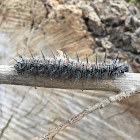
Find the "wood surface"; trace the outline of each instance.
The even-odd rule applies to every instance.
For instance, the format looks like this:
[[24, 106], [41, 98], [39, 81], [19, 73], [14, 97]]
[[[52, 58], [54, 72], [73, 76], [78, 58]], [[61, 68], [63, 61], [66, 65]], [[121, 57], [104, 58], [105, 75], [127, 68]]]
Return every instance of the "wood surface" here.
[[[139, 74], [130, 74], [134, 72], [139, 72], [139, 30], [140, 24], [139, 15], [139, 9], [133, 5], [130, 5], [124, 1], [110, 0], [81, 1], [77, 2], [73, 1], [41, 0], [0, 0], [0, 58], [1, 70], [4, 74], [5, 71], [15, 73], [15, 79], [7, 80], [8, 76], [4, 81], [3, 73], [0, 79], [0, 140], [13, 140], [17, 139], [22, 140], [29, 140], [37, 136], [40, 138], [66, 121], [81, 112], [86, 108], [91, 108], [95, 105], [110, 97], [116, 97], [119, 92], [100, 90], [84, 90], [66, 89], [35, 87], [16, 85], [8, 85], [12, 82], [16, 84], [16, 80], [21, 79], [14, 71], [12, 67], [6, 67], [7, 66], [13, 66], [14, 62], [13, 58], [17, 59], [17, 53], [28, 56], [30, 57], [29, 50], [33, 52], [36, 56], [40, 56], [40, 50], [43, 50], [44, 54], [50, 55], [52, 51], [60, 50], [66, 52], [73, 60], [77, 51], [81, 61], [85, 60], [87, 54], [90, 62], [93, 62], [97, 52], [98, 55], [98, 61], [101, 62], [106, 49], [107, 55], [107, 61], [109, 62], [116, 57], [118, 49], [120, 52], [119, 60], [123, 63], [127, 62], [130, 67], [130, 73], [126, 74], [126, 77], [119, 77], [116, 81], [124, 83], [120, 79], [127, 81], [132, 81], [126, 86], [128, 90], [133, 89], [134, 84], [139, 90]], [[140, 140], [140, 115], [139, 111], [140, 105], [140, 97], [138, 94], [134, 94], [133, 96], [111, 104], [105, 108], [99, 109], [95, 111], [83, 119], [60, 132], [55, 136], [55, 140], [123, 140]], [[22, 77], [22, 81], [19, 82], [27, 85], [32, 83], [34, 79], [30, 82], [30, 78], [27, 80]], [[137, 78], [137, 82], [131, 80]], [[71, 84], [66, 86], [73, 88]], [[62, 87], [64, 85], [59, 81]], [[6, 85], [6, 81], [10, 83]], [[5, 70], [2, 65], [5, 65]]]

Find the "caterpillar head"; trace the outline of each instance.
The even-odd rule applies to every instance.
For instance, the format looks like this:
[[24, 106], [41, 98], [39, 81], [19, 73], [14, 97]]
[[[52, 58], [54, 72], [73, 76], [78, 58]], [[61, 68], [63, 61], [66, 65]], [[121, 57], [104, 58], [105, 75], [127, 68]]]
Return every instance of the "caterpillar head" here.
[[122, 67], [123, 72], [129, 72], [129, 66], [125, 64], [124, 64], [120, 67]]

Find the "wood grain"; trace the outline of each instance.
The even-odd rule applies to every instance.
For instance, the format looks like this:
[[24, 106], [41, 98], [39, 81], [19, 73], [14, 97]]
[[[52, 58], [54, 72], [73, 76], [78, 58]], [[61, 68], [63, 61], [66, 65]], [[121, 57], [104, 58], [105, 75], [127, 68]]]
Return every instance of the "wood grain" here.
[[[86, 54], [89, 56], [89, 61], [93, 63], [96, 53], [98, 53], [99, 62], [103, 58], [105, 49], [107, 49], [108, 58], [107, 61], [116, 57], [115, 49], [119, 49], [121, 54], [119, 58], [123, 61], [130, 60], [128, 64], [133, 63], [138, 73], [139, 67], [138, 59], [139, 57], [138, 53], [131, 53], [136, 51], [131, 46], [131, 39], [127, 38], [127, 36], [132, 36], [139, 23], [139, 17], [135, 14], [139, 11], [134, 5], [130, 5], [124, 1], [112, 0], [102, 2], [101, 0], [87, 1], [80, 1], [77, 3], [66, 0], [61, 1], [55, 0], [0, 0], [0, 38], [3, 33], [9, 40], [0, 39], [0, 62], [0, 63], [8, 65], [8, 71], [15, 70], [9, 65], [13, 66], [14, 64], [13, 58], [16, 58], [18, 53], [29, 56], [29, 50], [39, 57], [41, 49], [47, 55], [51, 54], [51, 50], [60, 50], [64, 51], [75, 60], [76, 51], [79, 55], [81, 61], [85, 60]], [[13, 140], [17, 139], [22, 140], [28, 140], [36, 136], [41, 137], [48, 132], [61, 124], [73, 116], [74, 116], [86, 108], [98, 103], [104, 99], [116, 94], [116, 92], [109, 91], [89, 90], [82, 90], [51, 88], [36, 88], [28, 86], [14, 85], [6, 84], [6, 78], [0, 86], [0, 139], [5, 140]], [[135, 96], [112, 104], [106, 108], [96, 111], [77, 123], [59, 133], [59, 134], [55, 136], [55, 140], [91, 140], [95, 139], [102, 140], [140, 140], [140, 115], [139, 111], [140, 105], [140, 96], [136, 93]], [[15, 78], [21, 79], [14, 71]], [[134, 47], [138, 41], [134, 40], [133, 45]], [[30, 79], [23, 77], [24, 82]], [[132, 86], [134, 81], [130, 82], [130, 87]], [[11, 79], [10, 82], [17, 82]], [[137, 80], [140, 78], [132, 77]], [[129, 89], [129, 85], [125, 87]], [[1, 44], [4, 48], [1, 49]], [[3, 73], [6, 69], [4, 70], [2, 67]], [[20, 84], [24, 84], [21, 81]]]

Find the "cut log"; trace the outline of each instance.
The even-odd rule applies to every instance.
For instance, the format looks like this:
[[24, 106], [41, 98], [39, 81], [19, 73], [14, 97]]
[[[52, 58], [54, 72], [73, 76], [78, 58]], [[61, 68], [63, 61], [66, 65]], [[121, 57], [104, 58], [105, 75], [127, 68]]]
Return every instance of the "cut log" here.
[[[69, 118], [76, 115], [88, 106], [92, 106], [111, 96], [116, 97], [114, 91], [122, 89], [126, 91], [125, 87], [133, 92], [137, 90], [139, 91], [139, 51], [139, 41], [140, 13], [139, 9], [134, 6], [129, 4], [124, 1], [112, 0], [77, 1], [65, 0], [0, 0], [0, 63], [8, 66], [1, 66], [0, 83], [0, 139], [5, 140], [13, 140], [17, 139], [22, 140], [28, 140], [36, 136], [41, 137], [48, 132], [64, 122]], [[127, 61], [131, 68], [130, 73], [126, 74], [126, 77], [120, 77], [115, 80], [100, 82], [96, 86], [94, 81], [88, 82], [88, 85], [84, 80], [82, 86], [82, 81], [78, 81], [75, 85], [68, 82], [53, 80], [37, 77], [29, 77], [19, 76], [10, 65], [14, 66], [12, 57], [16, 59], [17, 53], [24, 55], [29, 56], [29, 50], [33, 52], [36, 56], [40, 56], [40, 50], [43, 50], [44, 54], [50, 55], [51, 50], [61, 50], [67, 53], [74, 60], [76, 52], [80, 55], [80, 60], [85, 60], [86, 54], [89, 56], [89, 61], [93, 62], [97, 52], [100, 63], [106, 50], [107, 54], [107, 62], [116, 57], [118, 49], [120, 52], [119, 60], [123, 61]], [[139, 94], [136, 94], [130, 98], [114, 103], [106, 108], [96, 111], [77, 123], [59, 133], [59, 134], [55, 136], [55, 140], [91, 140], [95, 139], [102, 140], [116, 140], [129, 139], [140, 140], [140, 117], [139, 113], [140, 103], [140, 99]], [[104, 91], [99, 91], [96, 87], [99, 85], [105, 87]], [[27, 86], [22, 86], [20, 85], [41, 86], [43, 88], [34, 88]], [[97, 89], [95, 90], [72, 90], [72, 88], [85, 89]], [[3, 34], [9, 39], [3, 39], [1, 34]], [[110, 84], [108, 88], [104, 83]], [[11, 84], [19, 84], [18, 85], [8, 85]], [[132, 73], [137, 71], [137, 74]], [[66, 89], [59, 89], [61, 88], [68, 88]], [[105, 91], [106, 89], [112, 91]]]

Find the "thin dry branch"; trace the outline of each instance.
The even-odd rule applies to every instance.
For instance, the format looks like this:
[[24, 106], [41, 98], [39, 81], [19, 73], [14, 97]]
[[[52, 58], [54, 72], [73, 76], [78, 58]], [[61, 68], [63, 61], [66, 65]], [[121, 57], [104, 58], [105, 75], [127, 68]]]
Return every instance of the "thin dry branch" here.
[[18, 75], [14, 67], [10, 66], [5, 66], [1, 65], [0, 68], [0, 84], [4, 84], [19, 85], [29, 86], [38, 87], [54, 88], [69, 89], [73, 89], [92, 90], [97, 90], [116, 91], [138, 91], [139, 93], [140, 89], [140, 74], [138, 73], [126, 73], [125, 76], [122, 76], [117, 78], [113, 80], [109, 79], [110, 80], [98, 80], [97, 82], [94, 80], [87, 80], [89, 81], [81, 80], [81, 79], [75, 82], [71, 82], [73, 81], [70, 79], [63, 81], [62, 79], [58, 78], [51, 79], [50, 77], [31, 76], [27, 75]]
[[68, 120], [61, 124], [59, 126], [52, 130], [41, 138], [37, 137], [36, 137], [31, 140], [53, 140], [56, 134], [57, 134], [61, 131], [65, 129], [67, 127], [79, 121], [83, 118], [85, 117], [89, 114], [98, 109], [99, 109], [103, 108], [107, 106], [111, 103], [117, 101], [119, 101], [127, 97], [131, 96], [131, 94], [135, 93], [131, 91], [127, 92], [129, 91], [125, 92], [122, 92], [116, 95], [110, 97], [103, 100], [99, 103], [98, 103], [91, 107], [84, 110], [77, 115]]

